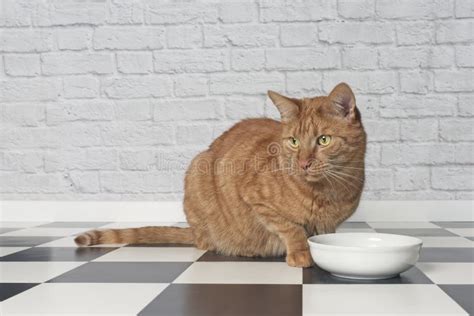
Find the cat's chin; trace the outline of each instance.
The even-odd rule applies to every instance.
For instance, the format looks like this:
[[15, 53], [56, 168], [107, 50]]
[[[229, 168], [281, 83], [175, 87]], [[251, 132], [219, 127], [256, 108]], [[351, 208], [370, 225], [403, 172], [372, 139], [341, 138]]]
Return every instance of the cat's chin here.
[[322, 175], [314, 175], [306, 174], [304, 177], [307, 182], [314, 183], [319, 182], [323, 179], [324, 179]]

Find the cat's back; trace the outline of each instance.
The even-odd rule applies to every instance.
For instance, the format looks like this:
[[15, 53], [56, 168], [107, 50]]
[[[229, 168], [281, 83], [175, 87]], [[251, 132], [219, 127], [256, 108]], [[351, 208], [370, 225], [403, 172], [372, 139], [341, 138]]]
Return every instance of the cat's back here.
[[260, 118], [258, 119], [246, 119], [236, 124], [220, 136], [210, 145], [209, 149], [213, 154], [215, 158], [221, 158], [225, 157], [231, 159], [232, 157], [246, 155], [253, 155], [258, 152], [265, 151], [268, 145], [274, 142], [278, 142], [282, 131], [281, 123], [272, 119], [264, 118]]

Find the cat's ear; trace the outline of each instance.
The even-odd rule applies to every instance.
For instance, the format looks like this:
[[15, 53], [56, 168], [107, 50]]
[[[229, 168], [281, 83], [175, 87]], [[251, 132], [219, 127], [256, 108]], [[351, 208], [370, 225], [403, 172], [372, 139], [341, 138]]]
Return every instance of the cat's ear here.
[[275, 92], [269, 90], [268, 95], [269, 97], [280, 112], [282, 122], [288, 122], [298, 118], [301, 103], [300, 100], [286, 97]]
[[339, 83], [331, 92], [329, 95], [329, 98], [339, 113], [350, 120], [358, 120], [360, 114], [359, 113], [356, 107], [355, 97], [350, 87], [345, 83]]

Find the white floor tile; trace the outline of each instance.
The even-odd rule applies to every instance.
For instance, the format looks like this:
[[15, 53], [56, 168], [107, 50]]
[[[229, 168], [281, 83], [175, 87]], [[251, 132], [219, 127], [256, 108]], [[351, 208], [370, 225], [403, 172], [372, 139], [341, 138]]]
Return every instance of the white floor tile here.
[[113, 251], [102, 256], [93, 261], [108, 261], [143, 262], [193, 262], [203, 255], [206, 252], [193, 247], [125, 247]]
[[2, 234], [1, 236], [68, 236], [78, 234], [82, 232], [90, 230], [90, 228], [56, 228], [36, 227], [31, 228], [27, 228], [6, 233]]
[[427, 248], [428, 247], [436, 247], [451, 248], [468, 247], [472, 247], [474, 246], [474, 242], [468, 239], [461, 237], [433, 237], [417, 236], [417, 238], [422, 239], [423, 243], [423, 247]]
[[155, 284], [111, 283], [107, 284], [101, 283], [45, 283], [26, 291], [3, 302], [1, 306], [2, 313], [6, 315], [12, 314], [75, 315], [97, 315], [101, 314], [116, 315], [135, 315], [142, 309], [161, 292], [166, 288], [167, 284]]
[[121, 229], [122, 228], [135, 228], [149, 226], [173, 226], [177, 223], [173, 222], [115, 222], [100, 227], [100, 229], [113, 228]]
[[401, 228], [399, 229], [407, 228], [405, 229], [426, 228], [439, 228], [439, 226], [429, 222], [368, 222], [369, 226], [370, 226], [377, 229], [396, 229]]
[[337, 231], [335, 232], [340, 233], [374, 233], [375, 231], [374, 229], [368, 228], [339, 228], [335, 230]]
[[370, 315], [397, 315], [401, 314], [424, 315], [468, 315], [465, 311], [436, 285], [405, 285], [395, 284], [359, 285], [355, 284], [339, 285], [322, 284], [320, 285], [303, 285], [303, 315], [349, 314]]
[[30, 247], [0, 247], [0, 257], [1, 257], [18, 252], [24, 250], [28, 249]]
[[[67, 237], [56, 240], [39, 245], [36, 247], [77, 247], [77, 246], [74, 241], [75, 236], [71, 236], [73, 237]], [[126, 244], [98, 244], [100, 245], [89, 246], [92, 247], [120, 247]]]
[[302, 272], [301, 268], [297, 268], [289, 267], [286, 263], [280, 262], [196, 262], [181, 274], [173, 283], [216, 283], [221, 284], [225, 283], [234, 284], [302, 284]]
[[57, 276], [73, 269], [85, 263], [86, 262], [0, 262], [0, 283], [29, 283], [44, 282]]
[[417, 267], [425, 273], [434, 283], [441, 284], [474, 284], [474, 263], [440, 263], [417, 263]]
[[451, 231], [451, 232], [460, 236], [469, 237], [474, 237], [474, 228], [446, 228], [446, 230]]
[[0, 227], [11, 228], [24, 228], [37, 226], [49, 223], [47, 222], [38, 222], [10, 221], [0, 221]]

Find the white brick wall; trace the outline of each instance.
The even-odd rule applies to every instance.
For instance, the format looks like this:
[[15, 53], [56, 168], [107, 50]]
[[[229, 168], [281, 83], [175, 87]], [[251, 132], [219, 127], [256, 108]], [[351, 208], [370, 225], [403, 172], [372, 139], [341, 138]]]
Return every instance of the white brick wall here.
[[346, 81], [354, 87], [369, 137], [365, 199], [471, 199], [473, 190], [474, 138], [474, 13], [472, 0], [233, 0], [229, 1], [209, 0], [180, 1], [160, 0], [0, 0], [0, 199], [122, 199], [173, 200], [182, 196], [183, 173], [190, 160], [214, 138], [241, 118], [261, 116], [277, 117], [277, 113], [264, 94], [270, 89], [294, 96], [310, 96], [328, 93], [337, 82]]

